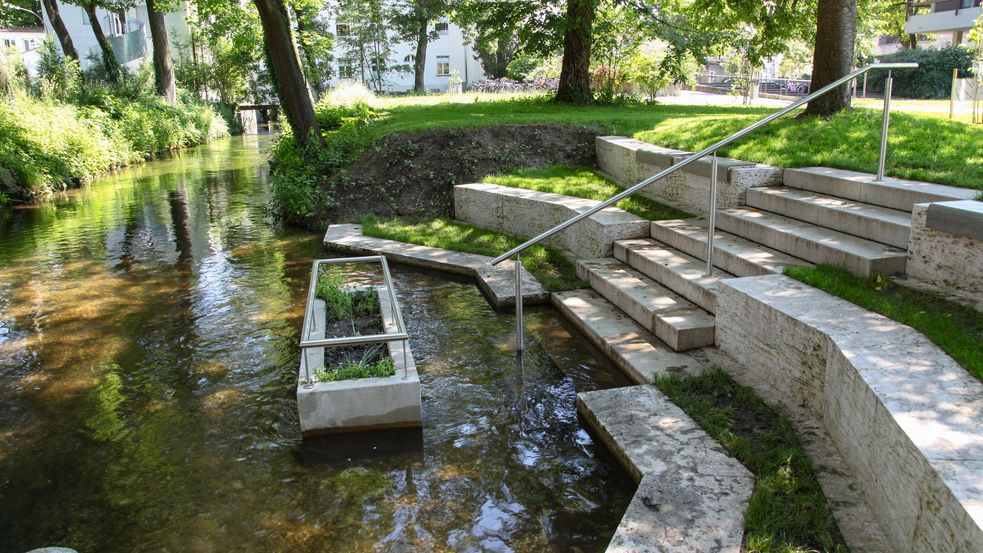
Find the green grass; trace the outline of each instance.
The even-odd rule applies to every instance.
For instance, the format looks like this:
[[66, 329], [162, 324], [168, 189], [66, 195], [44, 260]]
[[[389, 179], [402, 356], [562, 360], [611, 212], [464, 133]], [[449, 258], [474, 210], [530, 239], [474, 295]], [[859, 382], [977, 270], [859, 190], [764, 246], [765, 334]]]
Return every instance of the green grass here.
[[345, 365], [328, 371], [324, 367], [314, 368], [313, 375], [316, 382], [329, 382], [367, 378], [393, 376], [395, 373], [395, 367], [391, 357], [385, 357], [374, 363], [356, 362], [352, 362]]
[[746, 552], [783, 553], [821, 551], [846, 552], [846, 547], [808, 458], [789, 419], [767, 405], [750, 389], [737, 384], [722, 370], [716, 369], [700, 376], [673, 376], [657, 379], [656, 384], [670, 399], [698, 422], [708, 433], [752, 472], [756, 479], [747, 514], [745, 528]]
[[327, 271], [319, 275], [315, 290], [316, 297], [325, 301], [328, 313], [337, 319], [351, 319], [355, 317], [367, 316], [375, 312], [378, 306], [378, 293], [376, 289], [362, 290], [355, 290], [346, 286], [344, 275], [336, 271]]
[[[463, 95], [455, 102], [411, 99], [386, 101], [376, 108], [377, 117], [363, 129], [365, 142], [371, 144], [390, 134], [436, 128], [458, 128], [506, 124], [553, 123], [595, 128], [599, 133], [624, 135], [670, 147], [693, 150], [701, 148], [776, 110], [772, 108], [718, 106], [640, 105], [580, 107], [554, 104], [539, 98], [521, 98], [487, 101], [476, 95], [477, 101], [466, 102], [471, 96]], [[856, 109], [839, 114], [828, 121], [816, 118], [798, 119], [788, 116], [722, 150], [721, 155], [786, 167], [821, 165], [876, 173], [881, 117], [875, 110]], [[983, 127], [911, 113], [897, 113], [892, 116], [891, 138], [887, 172], [893, 176], [924, 180], [983, 190]]]
[[[624, 190], [609, 179], [588, 168], [566, 165], [556, 165], [540, 169], [521, 169], [508, 174], [492, 175], [483, 179], [484, 182], [506, 186], [559, 194], [602, 201]], [[649, 220], [658, 220], [690, 218], [690, 214], [648, 199], [637, 197], [628, 197], [614, 205], [619, 208]]]
[[813, 268], [803, 267], [788, 267], [785, 272], [791, 277], [919, 330], [978, 379], [983, 380], [983, 314], [969, 307], [941, 299], [931, 294], [907, 288], [882, 278], [868, 279], [856, 276], [844, 270], [826, 265], [820, 265]]
[[[413, 97], [377, 100], [370, 106], [337, 107], [321, 102], [316, 109], [327, 147], [305, 156], [286, 132], [273, 148], [272, 156], [274, 205], [289, 221], [310, 221], [320, 209], [334, 201], [329, 189], [321, 188], [327, 178], [351, 163], [386, 136], [402, 132], [512, 124], [562, 124], [588, 128], [600, 135], [622, 135], [665, 146], [694, 152], [777, 110], [763, 107], [660, 105], [576, 106], [554, 104], [540, 97], [501, 98], [468, 94], [451, 97]], [[784, 167], [823, 166], [875, 173], [877, 169], [881, 123], [880, 114], [875, 110], [860, 108], [839, 113], [828, 121], [818, 118], [797, 119], [789, 115], [719, 151], [724, 156]], [[892, 116], [890, 146], [886, 170], [888, 175], [983, 190], [983, 126], [945, 120], [931, 114], [897, 113]]]
[[[489, 256], [496, 256], [522, 243], [524, 239], [478, 228], [449, 219], [436, 219], [425, 221], [409, 221], [398, 219], [382, 220], [371, 216], [362, 219], [362, 233], [367, 236], [395, 240], [415, 244]], [[557, 291], [583, 288], [586, 284], [577, 278], [575, 264], [564, 254], [557, 250], [537, 245], [530, 248], [522, 255], [523, 266], [531, 273], [550, 291]]]

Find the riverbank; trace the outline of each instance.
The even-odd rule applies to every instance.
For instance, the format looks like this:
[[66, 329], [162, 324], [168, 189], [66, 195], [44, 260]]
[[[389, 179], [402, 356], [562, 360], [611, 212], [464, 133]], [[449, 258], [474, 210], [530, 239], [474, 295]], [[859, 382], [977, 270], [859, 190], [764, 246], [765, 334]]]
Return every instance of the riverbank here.
[[162, 153], [203, 143], [229, 135], [227, 123], [208, 105], [184, 96], [174, 107], [155, 97], [126, 98], [105, 90], [93, 89], [73, 102], [19, 92], [0, 100], [0, 205], [9, 201], [26, 201], [88, 182], [96, 176], [121, 167], [153, 158]]

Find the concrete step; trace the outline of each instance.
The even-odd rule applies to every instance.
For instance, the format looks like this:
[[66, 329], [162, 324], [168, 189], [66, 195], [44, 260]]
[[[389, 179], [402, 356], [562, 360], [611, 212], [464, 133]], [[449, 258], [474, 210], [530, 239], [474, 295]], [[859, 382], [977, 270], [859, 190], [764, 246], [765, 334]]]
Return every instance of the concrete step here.
[[656, 388], [649, 385], [595, 391], [577, 394], [577, 410], [639, 484], [638, 488], [609, 544], [608, 552], [664, 552], [715, 553], [740, 551], [744, 534], [745, 516], [754, 486], [754, 476], [684, 412]]
[[870, 240], [906, 249], [908, 245], [912, 217], [910, 212], [887, 208], [805, 190], [783, 187], [749, 188], [745, 202], [749, 206], [808, 222]]
[[[718, 228], [715, 232], [713, 261], [715, 266], [737, 276], [756, 276], [783, 272], [786, 266], [810, 266], [809, 262], [763, 246], [732, 234], [722, 231]], [[653, 221], [651, 228], [652, 238], [699, 259], [705, 258], [707, 235], [707, 221], [700, 219], [674, 220]]]
[[874, 182], [876, 175], [845, 170], [820, 167], [807, 167], [809, 168], [786, 169], [784, 173], [784, 184], [789, 187], [801, 189], [903, 211], [911, 212], [914, 204], [920, 203], [969, 199], [973, 199], [978, 191], [974, 190], [888, 177], [881, 183]]
[[704, 276], [705, 263], [685, 253], [650, 239], [634, 239], [615, 242], [614, 249], [615, 257], [648, 277], [672, 290], [710, 313], [715, 311], [716, 288], [721, 278], [729, 278], [734, 276], [716, 267], [710, 277]]
[[689, 355], [675, 352], [667, 345], [593, 290], [577, 290], [551, 294], [552, 302], [562, 314], [600, 350], [636, 383], [651, 383], [655, 377], [676, 373], [699, 374], [706, 368], [703, 363]]
[[714, 341], [714, 317], [692, 303], [613, 258], [578, 261], [577, 272], [580, 278], [590, 283], [591, 287], [676, 351], [680, 351], [712, 345]]
[[717, 222], [719, 228], [814, 263], [826, 263], [841, 267], [860, 276], [869, 277], [877, 274], [890, 275], [905, 272], [906, 252], [893, 247], [772, 213], [751, 208], [731, 208], [718, 211]]

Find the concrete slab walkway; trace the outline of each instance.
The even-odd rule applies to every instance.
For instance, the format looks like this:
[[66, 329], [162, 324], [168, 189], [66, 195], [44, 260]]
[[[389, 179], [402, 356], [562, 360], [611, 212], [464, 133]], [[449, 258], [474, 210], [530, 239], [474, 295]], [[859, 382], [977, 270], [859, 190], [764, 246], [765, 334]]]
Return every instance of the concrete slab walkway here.
[[639, 484], [638, 488], [608, 548], [608, 552], [679, 552], [696, 553], [739, 552], [742, 544], [746, 512], [754, 484], [754, 476], [733, 458], [694, 421], [651, 384], [577, 394], [578, 410]]
[[[391, 261], [424, 268], [452, 273], [474, 278], [481, 289], [496, 308], [515, 306], [515, 273], [511, 262], [507, 261], [494, 267], [489, 264], [491, 257], [364, 236], [360, 224], [338, 224], [329, 226], [323, 240], [326, 247], [337, 251], [362, 255], [384, 255]], [[550, 293], [527, 271], [523, 271], [523, 301], [527, 304], [542, 304], [548, 301]]]

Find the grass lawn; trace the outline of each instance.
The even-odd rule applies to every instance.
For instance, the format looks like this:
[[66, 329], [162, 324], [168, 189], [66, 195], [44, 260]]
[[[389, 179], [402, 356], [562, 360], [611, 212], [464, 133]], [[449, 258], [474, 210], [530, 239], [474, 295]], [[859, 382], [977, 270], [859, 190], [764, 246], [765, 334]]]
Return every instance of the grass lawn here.
[[[486, 230], [448, 219], [435, 219], [427, 221], [407, 221], [399, 219], [381, 220], [372, 216], [362, 219], [362, 233], [367, 236], [395, 240], [415, 244], [489, 256], [496, 256], [522, 243], [525, 239]], [[586, 283], [577, 278], [575, 264], [560, 251], [538, 245], [530, 248], [521, 255], [524, 267], [538, 279], [540, 283], [550, 291], [572, 290], [585, 287]]]
[[[539, 169], [522, 169], [506, 174], [494, 175], [484, 178], [483, 182], [506, 186], [559, 194], [602, 201], [624, 190], [609, 179], [588, 168], [565, 165], [556, 165], [547, 168]], [[692, 215], [654, 201], [639, 197], [628, 197], [619, 202], [614, 206], [649, 220], [679, 219], [688, 218]]]
[[785, 272], [791, 277], [919, 330], [978, 379], [983, 380], [983, 314], [969, 307], [943, 300], [931, 294], [910, 289], [883, 279], [863, 279], [838, 268], [826, 265], [820, 265], [814, 268], [800, 267], [788, 267]]
[[[376, 107], [379, 117], [361, 130], [368, 145], [392, 133], [437, 128], [458, 128], [497, 124], [554, 123], [592, 127], [600, 134], [625, 135], [669, 147], [690, 150], [702, 148], [765, 115], [774, 112], [775, 108], [671, 105], [639, 105], [582, 107], [552, 104], [540, 98], [519, 97], [502, 100], [495, 96], [463, 94], [445, 101], [430, 97], [381, 100]], [[788, 116], [722, 150], [720, 155], [785, 167], [795, 167], [820, 165], [876, 173], [881, 123], [880, 113], [867, 109], [856, 109], [839, 114], [828, 121], [814, 118], [800, 120]], [[892, 116], [891, 138], [887, 166], [889, 175], [983, 190], [983, 127], [912, 113], [897, 113]]]
[[746, 546], [744, 550], [765, 553], [781, 553], [821, 551], [848, 552], [820, 485], [814, 475], [810, 460], [802, 448], [792, 422], [786, 417], [768, 406], [750, 389], [736, 384], [723, 370], [717, 369], [700, 376], [673, 376], [657, 379], [656, 386], [697, 422], [755, 475], [756, 480], [747, 515], [745, 528]]

